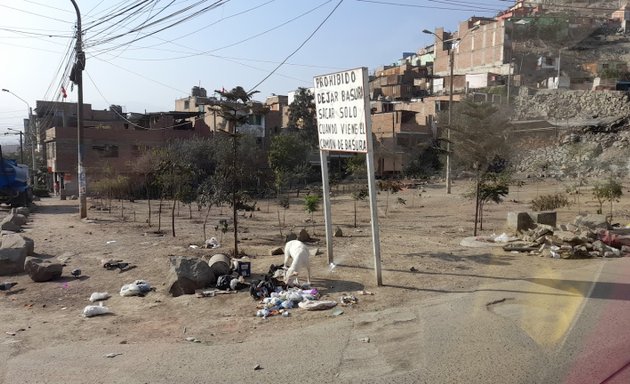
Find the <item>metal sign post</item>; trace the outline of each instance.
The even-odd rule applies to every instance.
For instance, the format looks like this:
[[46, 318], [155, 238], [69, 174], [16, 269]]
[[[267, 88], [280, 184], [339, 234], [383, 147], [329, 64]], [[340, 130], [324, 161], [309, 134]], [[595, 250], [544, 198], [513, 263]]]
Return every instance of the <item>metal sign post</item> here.
[[362, 153], [366, 154], [371, 215], [371, 222], [376, 280], [378, 286], [382, 285], [379, 230], [373, 157], [373, 147], [371, 129], [368, 79], [368, 69], [364, 67], [346, 71], [318, 76], [314, 77], [314, 85], [318, 124], [318, 133], [323, 184], [324, 206], [324, 213], [326, 225], [326, 237], [329, 263], [333, 263], [332, 226], [330, 202], [330, 192], [328, 180], [327, 151], [332, 151]]

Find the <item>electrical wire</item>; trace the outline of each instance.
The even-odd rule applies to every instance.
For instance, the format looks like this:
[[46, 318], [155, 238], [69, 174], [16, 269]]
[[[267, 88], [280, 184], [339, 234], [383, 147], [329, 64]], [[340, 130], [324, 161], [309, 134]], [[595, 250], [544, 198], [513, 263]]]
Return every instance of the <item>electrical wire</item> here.
[[292, 52], [279, 64], [266, 76], [249, 90], [248, 93], [250, 93], [263, 83], [277, 71], [284, 63], [301, 49], [316, 33], [334, 13], [339, 7], [343, 2], [343, 0], [340, 0], [337, 4], [331, 11], [324, 19], [306, 39]]
[[40, 14], [9, 6], [2, 4], [0, 4], [0, 8], [1, 7], [32, 15], [52, 20], [62, 22], [67, 24], [71, 24], [73, 23], [66, 20], [55, 18], [48, 16]]
[[492, 12], [496, 12], [495, 9], [475, 7], [472, 6], [468, 8], [461, 8], [445, 7], [424, 5], [400, 3], [375, 0], [354, 0], [360, 2], [376, 4], [383, 5], [387, 5], [401, 7], [406, 7], [428, 9], [450, 10], [457, 11], [469, 11]]
[[[131, 121], [125, 116], [124, 116], [119, 113], [114, 108], [113, 112], [123, 120], [132, 126], [136, 128], [148, 131], [161, 131], [173, 129], [182, 125], [183, 124], [179, 124], [165, 127], [157, 128], [144, 127], [135, 123]], [[103, 94], [93, 80], [89, 73], [86, 70], [84, 73], [86, 74], [92, 84], [99, 94], [107, 104], [112, 105]], [[193, 122], [205, 119], [202, 117], [198, 116], [194, 118]]]

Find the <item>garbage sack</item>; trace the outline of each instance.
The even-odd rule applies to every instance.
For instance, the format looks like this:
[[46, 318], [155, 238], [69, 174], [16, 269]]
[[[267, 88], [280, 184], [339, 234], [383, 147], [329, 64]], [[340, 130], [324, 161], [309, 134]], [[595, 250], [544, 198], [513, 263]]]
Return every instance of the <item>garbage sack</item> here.
[[99, 305], [89, 305], [85, 307], [82, 313], [83, 316], [87, 318], [100, 315], [111, 313], [111, 310], [107, 307], [102, 305], [102, 301]]
[[227, 290], [230, 288], [230, 284], [232, 279], [232, 275], [222, 275], [217, 278], [216, 287], [218, 289], [223, 290]]
[[211, 238], [206, 240], [205, 243], [205, 247], [208, 248], [215, 249], [213, 248], [218, 248], [221, 246], [215, 237], [211, 237]]
[[494, 242], [499, 243], [506, 243], [511, 241], [518, 240], [518, 238], [509, 236], [505, 233], [503, 233], [500, 235], [493, 238]]
[[337, 305], [337, 301], [325, 300], [306, 300], [299, 303], [298, 302], [298, 306], [303, 309], [310, 310], [323, 310], [332, 308]]
[[151, 291], [151, 287], [146, 281], [142, 280], [137, 280], [132, 283], [123, 285], [120, 291], [120, 295], [125, 297], [134, 296], [141, 296], [150, 291]]
[[108, 293], [109, 292], [96, 292], [92, 293], [89, 299], [90, 302], [105, 300], [111, 297]]

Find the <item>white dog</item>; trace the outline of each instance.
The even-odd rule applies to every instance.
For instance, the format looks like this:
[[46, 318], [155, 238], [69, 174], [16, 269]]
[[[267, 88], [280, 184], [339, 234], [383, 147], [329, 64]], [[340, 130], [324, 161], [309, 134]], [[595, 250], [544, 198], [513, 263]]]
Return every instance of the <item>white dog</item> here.
[[[310, 275], [309, 250], [305, 244], [298, 240], [293, 240], [286, 243], [284, 250], [284, 266], [286, 271], [284, 277], [285, 284], [288, 284], [291, 276], [295, 274], [298, 270], [302, 270], [306, 269], [307, 273], [307, 282], [310, 286]], [[292, 258], [292, 262], [289, 268], [287, 270], [286, 268], [290, 256]]]

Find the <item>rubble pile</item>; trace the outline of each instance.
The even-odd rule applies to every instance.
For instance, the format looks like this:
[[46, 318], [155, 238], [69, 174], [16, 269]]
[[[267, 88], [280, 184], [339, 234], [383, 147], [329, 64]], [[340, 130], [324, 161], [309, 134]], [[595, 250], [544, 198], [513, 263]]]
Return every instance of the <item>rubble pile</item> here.
[[573, 223], [563, 224], [558, 227], [542, 224], [536, 224], [534, 228], [522, 231], [518, 240], [510, 241], [503, 246], [504, 250], [510, 252], [527, 252], [531, 254], [537, 254], [543, 257], [549, 257], [567, 259], [580, 259], [597, 257], [608, 258], [630, 255], [630, 228], [611, 228], [604, 215], [584, 215], [576, 217]]

